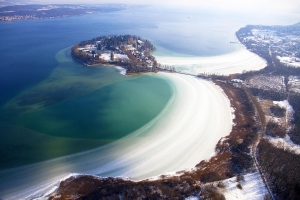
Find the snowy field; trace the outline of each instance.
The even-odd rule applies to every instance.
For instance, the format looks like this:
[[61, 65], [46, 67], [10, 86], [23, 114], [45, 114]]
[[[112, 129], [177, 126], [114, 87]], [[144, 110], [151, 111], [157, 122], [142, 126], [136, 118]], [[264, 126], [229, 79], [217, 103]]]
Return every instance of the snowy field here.
[[251, 31], [254, 36], [268, 37], [272, 36], [270, 37], [276, 37], [276, 31], [270, 30], [253, 29], [252, 29], [252, 31]]
[[284, 92], [286, 91], [286, 89], [283, 76], [278, 76], [262, 75], [258, 75], [252, 77], [248, 80], [246, 82], [250, 87], [267, 90], [270, 90]]
[[283, 57], [277, 56], [277, 57], [280, 61], [282, 63], [288, 66], [295, 67], [300, 67], [300, 59], [296, 57]]
[[115, 142], [93, 150], [24, 167], [4, 171], [0, 173], [1, 180], [0, 185], [1, 197], [5, 199], [20, 199], [29, 196], [33, 194], [38, 195], [43, 194], [58, 184], [58, 181], [68, 176], [72, 173], [99, 175], [105, 177], [109, 176], [120, 177], [128, 177], [134, 180], [139, 180], [168, 173], [192, 168], [201, 160], [210, 158], [215, 152], [215, 146], [220, 138], [229, 134], [232, 127], [232, 114], [229, 100], [221, 90], [211, 82], [205, 81], [192, 76], [178, 74], [160, 73], [154, 76], [160, 76], [169, 80], [174, 91], [174, 94], [165, 109], [153, 120], [143, 127], [127, 136]]
[[300, 145], [298, 145], [294, 143], [291, 141], [289, 136], [287, 134], [285, 138], [279, 138], [267, 137], [271, 143], [272, 144], [276, 147], [282, 149], [283, 149], [290, 152], [294, 154], [300, 155]]
[[288, 100], [283, 100], [285, 101], [273, 101], [274, 104], [280, 106], [282, 108], [286, 109], [286, 123], [289, 124], [290, 124], [293, 119], [293, 117], [294, 111], [292, 107], [289, 103]]
[[127, 55], [121, 54], [114, 54], [114, 58], [117, 59], [129, 59]]
[[101, 54], [100, 58], [106, 61], [110, 61], [111, 59], [111, 54], [109, 53], [105, 53]]
[[[287, 134], [285, 138], [279, 138], [267, 137], [271, 143], [272, 144], [278, 148], [286, 150], [291, 152], [292, 153], [300, 155], [300, 145], [295, 144], [291, 141], [289, 136]], [[273, 103], [281, 107], [286, 109], [286, 122], [289, 126], [288, 130], [292, 127], [291, 124], [293, 117], [294, 111], [292, 107], [289, 103], [288, 100], [283, 100], [285, 101], [273, 101]]]
[[200, 73], [211, 73], [222, 74], [226, 75], [236, 73], [242, 73], [243, 71], [258, 70], [262, 69], [262, 68], [266, 67], [266, 61], [261, 58], [255, 54], [249, 51], [245, 48], [241, 48], [240, 50], [227, 54], [223, 55], [206, 57], [200, 57], [184, 55], [178, 56], [165, 56], [155, 55], [158, 62], [164, 65], [170, 65], [175, 67], [177, 71], [196, 75]]
[[300, 77], [298, 76], [289, 76], [288, 86], [290, 89], [290, 91], [298, 93], [300, 93]]
[[224, 195], [226, 199], [235, 200], [235, 199], [242, 200], [263, 200], [265, 195], [268, 194], [267, 189], [266, 191], [265, 186], [258, 172], [254, 172], [256, 173], [252, 173], [244, 175], [244, 181], [240, 181], [240, 183], [242, 187], [241, 189], [237, 187], [238, 181], [237, 183], [236, 177], [231, 178], [223, 181], [225, 183], [226, 187], [224, 194]]
[[[102, 59], [106, 61], [111, 61], [111, 53], [102, 53], [100, 57]], [[127, 55], [121, 54], [119, 54], [115, 53], [114, 55], [114, 59], [128, 59]]]

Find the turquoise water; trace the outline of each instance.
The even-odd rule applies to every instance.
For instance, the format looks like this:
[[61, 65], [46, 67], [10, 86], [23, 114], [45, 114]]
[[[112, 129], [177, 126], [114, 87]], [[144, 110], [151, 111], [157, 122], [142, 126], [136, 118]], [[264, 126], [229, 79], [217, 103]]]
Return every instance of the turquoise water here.
[[117, 69], [111, 66], [86, 67], [70, 58], [70, 48], [60, 50], [55, 56], [59, 64], [45, 80], [24, 90], [6, 103], [2, 108], [0, 116], [1, 121], [0, 125], [1, 133], [6, 135], [0, 143], [1, 156], [0, 161], [2, 168], [12, 167], [31, 163], [86, 150], [110, 143], [125, 136], [138, 129], [156, 117], [168, 102], [172, 92], [168, 82], [152, 74], [128, 76], [121, 75]]
[[287, 24], [296, 23], [295, 17], [288, 14], [279, 13], [229, 13], [221, 11], [212, 11], [195, 8], [188, 10], [150, 6], [150, 7], [111, 13], [42, 20], [32, 20], [0, 23], [0, 136], [0, 169], [14, 167], [32, 163], [97, 147], [116, 140], [143, 126], [160, 113], [172, 95], [172, 91], [168, 82], [154, 75], [122, 76], [114, 67], [87, 67], [70, 59], [70, 47], [81, 41], [103, 35], [134, 34], [150, 40], [157, 46], [157, 55], [176, 55], [180, 54], [202, 56], [209, 56], [229, 53], [237, 48], [229, 42], [235, 39], [234, 32], [243, 25], [260, 23], [265, 24]]
[[59, 137], [90, 139], [95, 139], [114, 140], [134, 131], [154, 118], [164, 107], [171, 95], [171, 91], [167, 82], [159, 78], [144, 75], [136, 78], [129, 78], [120, 82], [108, 85], [93, 92], [79, 97], [58, 103], [54, 105], [28, 112], [22, 113], [16, 120], [18, 125], [49, 135]]

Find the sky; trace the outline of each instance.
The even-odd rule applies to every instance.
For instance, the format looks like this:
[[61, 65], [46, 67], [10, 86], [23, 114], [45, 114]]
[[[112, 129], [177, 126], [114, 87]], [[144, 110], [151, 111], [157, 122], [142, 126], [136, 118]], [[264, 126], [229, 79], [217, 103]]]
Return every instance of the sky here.
[[9, 2], [14, 4], [15, 3], [37, 3], [44, 4], [42, 3], [50, 4], [54, 4], [61, 3], [65, 4], [80, 3], [80, 4], [93, 3], [99, 4], [104, 3], [113, 3], [134, 4], [150, 4], [159, 5], [157, 4], [166, 5], [178, 5], [207, 8], [211, 8], [218, 9], [247, 11], [251, 10], [256, 11], [261, 11], [268, 10], [286, 12], [295, 12], [300, 13], [300, 0], [0, 0], [1, 3]]

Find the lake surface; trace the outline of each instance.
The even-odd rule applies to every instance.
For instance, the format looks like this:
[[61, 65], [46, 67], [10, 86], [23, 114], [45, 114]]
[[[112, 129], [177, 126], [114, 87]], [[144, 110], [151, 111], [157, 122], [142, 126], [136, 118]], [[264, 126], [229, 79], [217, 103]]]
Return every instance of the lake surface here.
[[232, 13], [221, 11], [213, 11], [198, 9], [188, 9], [160, 8], [151, 6], [132, 10], [110, 13], [44, 20], [36, 20], [9, 22], [0, 23], [0, 134], [2, 138], [0, 142], [0, 169], [8, 169], [71, 154], [80, 152], [102, 146], [118, 140], [143, 127], [160, 114], [172, 99], [174, 94], [172, 86], [168, 79], [154, 74], [138, 75], [129, 77], [121, 75], [116, 68], [107, 66], [87, 67], [71, 59], [70, 54], [70, 47], [78, 42], [103, 35], [133, 34], [151, 40], [157, 48], [155, 54], [169, 56], [183, 55], [198, 56], [213, 56], [227, 54], [243, 48], [238, 44], [230, 44], [235, 38], [234, 32], [239, 28], [248, 24], [291, 24], [296, 23], [298, 18], [293, 14], [287, 13]]
[[109, 66], [87, 67], [70, 59], [69, 48], [59, 51], [55, 56], [58, 62], [57, 67], [53, 69], [49, 76], [41, 82], [26, 89], [7, 102], [2, 109], [0, 117], [3, 134], [7, 135], [1, 142], [1, 151], [5, 156], [1, 158], [1, 167], [4, 168], [27, 164], [94, 148], [111, 142], [121, 138], [145, 125], [160, 113], [173, 94], [167, 80], [149, 74], [145, 75], [127, 76], [121, 75], [117, 68]]

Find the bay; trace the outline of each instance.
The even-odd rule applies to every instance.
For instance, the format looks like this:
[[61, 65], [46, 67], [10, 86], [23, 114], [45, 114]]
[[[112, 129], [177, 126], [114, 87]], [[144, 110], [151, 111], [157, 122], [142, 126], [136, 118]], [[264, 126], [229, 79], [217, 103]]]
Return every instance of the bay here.
[[[299, 16], [292, 13], [281, 13], [269, 11], [262, 13], [245, 13], [210, 10], [199, 8], [182, 8], [151, 6], [147, 7], [110, 13], [79, 16], [53, 19], [20, 21], [0, 23], [0, 137], [0, 169], [11, 169], [16, 175], [23, 174], [23, 169], [35, 170], [30, 164], [66, 155], [71, 155], [111, 143], [125, 137], [139, 128], [148, 127], [152, 119], [159, 115], [173, 97], [174, 92], [168, 80], [154, 74], [140, 75], [128, 77], [122, 75], [112, 66], [86, 67], [70, 58], [70, 47], [80, 41], [103, 35], [110, 35], [129, 34], [138, 35], [153, 42], [157, 48], [156, 55], [177, 56], [177, 55], [200, 56], [206, 57], [226, 54], [239, 50], [242, 46], [229, 43], [236, 39], [234, 34], [237, 29], [248, 24], [284, 25], [296, 23]], [[27, 191], [21, 183], [16, 184], [17, 180], [12, 174], [8, 174], [4, 170], [0, 172], [7, 175], [5, 181], [0, 189], [0, 197], [3, 189], [6, 197], [13, 199], [14, 192], [18, 193], [17, 189], [13, 192], [13, 188], [20, 188]], [[36, 174], [42, 181], [47, 180], [42, 174]], [[73, 161], [65, 165], [66, 168], [73, 166]], [[42, 162], [36, 166], [45, 165], [49, 162]], [[32, 186], [40, 183], [32, 181]], [[30, 180], [31, 174], [25, 175]], [[61, 175], [54, 170], [56, 175]]]
[[168, 102], [172, 94], [171, 89], [167, 81], [150, 74], [144, 75], [127, 76], [121, 75], [116, 67], [104, 66], [86, 67], [70, 58], [70, 48], [65, 48], [56, 54], [58, 65], [45, 80], [23, 91], [7, 102], [2, 108], [0, 116], [1, 121], [0, 125], [4, 138], [1, 142], [1, 153], [4, 155], [0, 158], [1, 168], [9, 168], [83, 151], [107, 144], [123, 137], [138, 129], [156, 117]]

